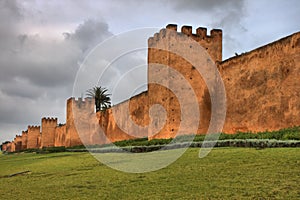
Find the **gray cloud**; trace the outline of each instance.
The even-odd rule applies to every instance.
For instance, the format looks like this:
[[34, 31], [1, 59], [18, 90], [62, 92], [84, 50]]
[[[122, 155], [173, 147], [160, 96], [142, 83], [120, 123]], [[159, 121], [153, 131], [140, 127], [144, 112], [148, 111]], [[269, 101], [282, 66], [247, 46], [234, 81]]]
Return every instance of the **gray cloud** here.
[[170, 1], [170, 3], [176, 10], [183, 11], [189, 11], [187, 12], [195, 11], [208, 12], [217, 11], [219, 10], [226, 11], [226, 9], [239, 9], [243, 8], [244, 0], [225, 0], [227, 1], [221, 0], [208, 0], [210, 1], [204, 0], [172, 0], [174, 1]]
[[84, 52], [88, 49], [95, 46], [97, 44], [107, 38], [113, 35], [112, 34], [108, 29], [109, 28], [107, 23], [103, 22], [101, 22], [89, 19], [90, 20], [86, 20], [83, 24], [80, 24], [77, 28], [74, 33], [64, 33], [66, 39], [69, 40], [76, 42], [79, 46], [82, 51]]
[[[63, 123], [65, 119], [65, 102], [72, 94], [72, 89], [75, 76], [79, 67], [79, 63], [91, 48], [111, 35], [108, 24], [103, 21], [88, 19], [79, 24], [74, 31], [71, 31], [60, 37], [52, 38], [39, 33], [35, 34], [27, 33], [27, 30], [21, 29], [26, 21], [30, 21], [28, 14], [29, 10], [25, 10], [27, 15], [23, 15], [24, 7], [17, 1], [0, 1], [0, 42], [1, 44], [0, 55], [0, 125], [1, 131], [11, 131], [13, 124], [22, 130], [27, 128], [27, 124], [40, 124], [40, 118], [44, 116], [58, 116]], [[11, 139], [16, 134], [11, 132], [0, 135], [0, 140]]]
[[[267, 0], [258, 1], [242, 0], [175, 0], [157, 1], [136, 0], [122, 1], [118, 0], [106, 1], [53, 0], [48, 2], [40, 1], [2, 0], [0, 4], [0, 128], [0, 141], [7, 139], [12, 139], [15, 133], [26, 128], [28, 124], [39, 124], [42, 116], [57, 116], [63, 123], [65, 119], [65, 100], [72, 95], [73, 82], [80, 64], [91, 49], [98, 43], [115, 34], [141, 27], [163, 27], [169, 23], [176, 23], [180, 26], [185, 24], [189, 25], [223, 29], [224, 59], [233, 56], [234, 52], [241, 53], [283, 37], [299, 30], [298, 15], [300, 11], [299, 1], [295, 0], [286, 1], [274, 0], [271, 5]], [[111, 84], [127, 72], [134, 66], [145, 63], [145, 56], [134, 54], [126, 58], [121, 58], [108, 73], [103, 84], [111, 89]], [[146, 65], [140, 72], [127, 74], [128, 79], [122, 80], [120, 90], [118, 90], [118, 101], [130, 93], [127, 89], [134, 86], [135, 82], [145, 82]], [[107, 64], [107, 60], [99, 60], [100, 66]], [[124, 45], [132, 42], [124, 40]], [[84, 87], [82, 93], [88, 88]]]
[[22, 12], [16, 1], [17, 0], [3, 0], [1, 1], [0, 2], [0, 12], [1, 30], [1, 34], [6, 33], [5, 28], [4, 30], [4, 26], [8, 31], [14, 28], [14, 26], [13, 22], [16, 22], [23, 18]]
[[14, 44], [15, 46], [15, 41], [11, 39], [16, 36], [16, 31], [17, 33], [18, 29], [19, 28], [14, 25], [19, 22], [22, 18], [22, 15], [20, 10], [17, 5], [16, 1], [12, 0], [13, 1], [6, 0], [2, 0], [4, 1], [0, 1], [0, 38], [1, 50], [10, 50], [10, 49]]

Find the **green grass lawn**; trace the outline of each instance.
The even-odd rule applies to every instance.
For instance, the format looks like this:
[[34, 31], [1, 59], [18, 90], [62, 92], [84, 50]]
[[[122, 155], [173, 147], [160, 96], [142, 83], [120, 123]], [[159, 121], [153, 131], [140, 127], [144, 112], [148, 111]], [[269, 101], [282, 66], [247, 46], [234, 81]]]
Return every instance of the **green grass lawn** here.
[[[34, 154], [28, 153], [24, 154], [0, 155], [0, 199], [300, 199], [300, 148], [269, 148], [261, 150], [246, 148], [215, 148], [206, 158], [198, 159], [199, 148], [191, 148], [174, 163], [167, 167], [158, 171], [140, 174], [132, 174], [116, 171], [98, 162], [88, 153], [72, 153]], [[31, 173], [10, 177], [8, 175], [29, 170]]]

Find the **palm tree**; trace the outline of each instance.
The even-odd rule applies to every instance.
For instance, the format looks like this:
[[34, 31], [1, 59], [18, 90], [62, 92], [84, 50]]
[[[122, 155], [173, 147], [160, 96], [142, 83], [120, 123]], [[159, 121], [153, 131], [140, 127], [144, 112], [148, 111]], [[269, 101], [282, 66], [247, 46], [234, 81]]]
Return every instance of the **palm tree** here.
[[107, 90], [108, 91], [106, 88], [99, 86], [99, 87], [97, 86], [87, 90], [86, 96], [87, 94], [87, 96], [95, 99], [96, 111], [96, 112], [101, 111], [107, 110], [106, 109], [111, 107], [111, 98], [109, 96], [112, 94], [107, 94]]

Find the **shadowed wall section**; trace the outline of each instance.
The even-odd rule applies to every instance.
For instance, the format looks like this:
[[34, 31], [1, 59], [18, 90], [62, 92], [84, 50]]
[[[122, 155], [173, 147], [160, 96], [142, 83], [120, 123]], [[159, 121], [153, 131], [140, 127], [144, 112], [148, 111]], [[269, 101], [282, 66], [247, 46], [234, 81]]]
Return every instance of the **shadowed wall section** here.
[[143, 138], [148, 136], [148, 130], [142, 132], [141, 127], [147, 127], [149, 123], [149, 116], [148, 111], [149, 113], [148, 92], [144, 92], [136, 96], [135, 96], [129, 100], [114, 106], [110, 109], [106, 110], [107, 111], [101, 113], [100, 122], [108, 140], [107, 142], [112, 142], [137, 138]]
[[15, 151], [18, 152], [22, 150], [22, 136], [15, 135], [17, 136], [15, 137], [13, 142], [15, 145]]
[[55, 139], [54, 146], [57, 147], [64, 146], [68, 145], [66, 143], [66, 125], [64, 124], [65, 125], [60, 125], [55, 128]]
[[27, 149], [27, 145], [28, 135], [28, 131], [22, 131], [22, 150], [23, 150]]

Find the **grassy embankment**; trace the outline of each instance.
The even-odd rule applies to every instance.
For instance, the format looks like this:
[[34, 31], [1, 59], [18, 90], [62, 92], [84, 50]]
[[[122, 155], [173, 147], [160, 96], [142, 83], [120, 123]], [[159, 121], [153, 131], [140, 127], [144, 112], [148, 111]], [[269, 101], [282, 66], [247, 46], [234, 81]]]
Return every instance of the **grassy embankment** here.
[[[158, 171], [141, 174], [130, 174], [113, 170], [95, 160], [89, 153], [73, 153], [69, 152], [46, 154], [25, 153], [6, 155], [0, 155], [0, 199], [300, 199], [300, 148], [268, 148], [261, 150], [253, 148], [215, 148], [206, 158], [198, 159], [199, 148], [191, 148], [174, 163], [167, 167]], [[30, 172], [17, 175], [13, 174], [26, 171]], [[112, 163], [115, 154], [111, 153]]]

